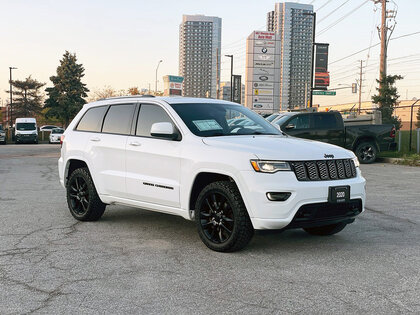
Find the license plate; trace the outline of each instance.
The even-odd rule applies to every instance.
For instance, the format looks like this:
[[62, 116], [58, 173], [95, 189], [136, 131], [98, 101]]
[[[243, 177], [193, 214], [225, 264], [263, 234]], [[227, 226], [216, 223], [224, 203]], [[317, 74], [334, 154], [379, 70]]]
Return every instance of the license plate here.
[[339, 203], [348, 202], [350, 199], [350, 186], [336, 186], [334, 187], [329, 187], [329, 194], [328, 201], [331, 203]]

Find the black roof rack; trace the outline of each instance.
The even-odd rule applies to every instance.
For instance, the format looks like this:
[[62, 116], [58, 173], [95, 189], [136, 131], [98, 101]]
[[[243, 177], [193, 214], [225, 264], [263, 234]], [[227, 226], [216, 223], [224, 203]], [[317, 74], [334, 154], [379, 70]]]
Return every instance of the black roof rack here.
[[117, 99], [134, 98], [145, 97], [149, 98], [153, 98], [156, 96], [152, 95], [130, 95], [128, 96], [120, 96], [104, 98], [97, 100], [99, 101], [106, 100]]

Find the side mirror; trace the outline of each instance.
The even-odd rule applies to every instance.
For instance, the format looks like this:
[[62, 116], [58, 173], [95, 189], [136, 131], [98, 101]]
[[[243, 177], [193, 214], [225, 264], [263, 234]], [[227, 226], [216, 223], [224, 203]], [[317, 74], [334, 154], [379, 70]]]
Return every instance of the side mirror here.
[[289, 124], [284, 128], [287, 130], [294, 129], [295, 127], [295, 125], [293, 124]]
[[150, 132], [151, 136], [156, 137], [174, 140], [178, 137], [178, 135], [175, 130], [173, 124], [169, 122], [160, 122], [152, 124]]

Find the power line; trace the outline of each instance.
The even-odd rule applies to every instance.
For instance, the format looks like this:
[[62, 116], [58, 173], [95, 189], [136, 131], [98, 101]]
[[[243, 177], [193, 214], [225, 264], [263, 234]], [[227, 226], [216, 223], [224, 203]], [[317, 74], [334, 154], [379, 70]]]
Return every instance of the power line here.
[[321, 35], [333, 27], [355, 12], [359, 9], [364, 5], [370, 1], [371, 0], [365, 0], [364, 2], [357, 7], [340, 18], [323, 29], [317, 34], [318, 36]]
[[347, 0], [338, 7], [333, 10], [322, 18], [317, 22], [317, 25], [323, 21], [338, 10], [342, 7], [351, 0]]
[[[379, 43], [377, 43], [368, 47], [353, 53], [349, 55], [334, 61], [328, 64], [330, 65], [346, 59], [360, 53], [369, 49], [377, 46], [381, 44]], [[420, 34], [420, 31], [419, 31], [411, 33], [407, 34], [406, 34], [396, 37], [390, 39], [390, 40], [394, 40], [418, 34]]]

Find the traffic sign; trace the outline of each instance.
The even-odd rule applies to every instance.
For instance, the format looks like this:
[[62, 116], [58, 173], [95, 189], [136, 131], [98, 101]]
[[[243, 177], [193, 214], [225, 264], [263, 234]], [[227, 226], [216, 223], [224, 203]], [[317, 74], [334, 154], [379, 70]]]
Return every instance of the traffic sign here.
[[325, 95], [334, 96], [336, 95], [336, 91], [313, 91], [313, 95]]

